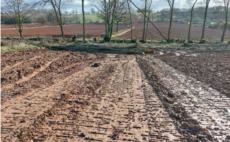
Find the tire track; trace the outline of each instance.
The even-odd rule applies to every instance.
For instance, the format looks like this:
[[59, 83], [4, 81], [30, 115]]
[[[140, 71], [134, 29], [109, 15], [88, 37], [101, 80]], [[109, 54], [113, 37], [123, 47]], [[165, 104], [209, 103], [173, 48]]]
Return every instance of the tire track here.
[[230, 136], [230, 99], [226, 95], [222, 94], [215, 90], [211, 88], [207, 85], [198, 81], [194, 78], [185, 76], [184, 74], [178, 71], [166, 64], [162, 61], [154, 58], [150, 56], [147, 56], [146, 59], [154, 64], [154, 68], [162, 79], [173, 92], [175, 92], [176, 96], [180, 102], [185, 108], [188, 113], [196, 120], [199, 122], [200, 126], [208, 129], [215, 138], [219, 141], [227, 141], [228, 136]]
[[[55, 98], [57, 98], [60, 93], [64, 91], [69, 92], [74, 88], [76, 88], [75, 84], [81, 84], [91, 76], [96, 76], [97, 73], [102, 71], [98, 70], [101, 68], [96, 68], [86, 67], [85, 69], [72, 75], [60, 82], [50, 87], [39, 90], [36, 90], [30, 93], [26, 96], [19, 98], [17, 98], [17, 102], [16, 102], [12, 99], [2, 106], [2, 112], [3, 112], [1, 117], [2, 123], [2, 133], [1, 135], [5, 142], [6, 141], [11, 140], [13, 136], [16, 137], [14, 133], [9, 134], [9, 132], [16, 131], [31, 124], [37, 116], [39, 116], [43, 111], [48, 110], [53, 106], [55, 102]], [[73, 84], [73, 79], [75, 79], [74, 82]], [[15, 109], [17, 108], [17, 105], [19, 109]]]
[[[34, 123], [29, 127], [25, 127], [17, 131], [15, 135], [16, 136], [18, 137], [18, 140], [15, 139], [15, 141], [31, 141], [29, 140], [38, 141], [46, 141], [52, 139], [52, 141], [65, 141], [65, 138], [67, 137], [71, 138], [71, 135], [66, 136], [66, 131], [67, 132], [73, 132], [73, 130], [67, 130], [66, 128], [71, 122], [72, 117], [77, 117], [72, 115], [75, 114], [78, 109], [82, 110], [83, 108], [88, 106], [90, 103], [90, 99], [95, 96], [95, 92], [101, 85], [101, 84], [105, 83], [106, 79], [111, 73], [111, 68], [113, 68], [113, 66], [110, 67], [107, 67], [102, 70], [104, 71], [97, 73], [99, 74], [94, 74], [94, 77], [90, 76], [86, 77], [90, 80], [84, 80], [74, 87], [74, 89], [70, 92], [65, 93], [61, 95], [61, 99], [54, 104], [50, 109], [46, 111], [35, 119]], [[73, 88], [72, 83], [71, 86], [67, 87], [68, 88]], [[74, 129], [73, 125], [70, 129]], [[33, 132], [32, 134], [31, 136], [31, 132]]]
[[139, 65], [142, 69], [154, 90], [169, 113], [171, 117], [174, 121], [174, 123], [176, 126], [181, 135], [183, 135], [183, 141], [217, 141], [209, 132], [207, 129], [201, 127], [199, 123], [196, 119], [192, 118], [188, 112], [186, 112], [185, 108], [175, 94], [168, 89], [161, 79], [157, 74], [151, 62], [145, 59], [142, 59], [146, 57], [137, 56], [137, 60], [139, 64]]

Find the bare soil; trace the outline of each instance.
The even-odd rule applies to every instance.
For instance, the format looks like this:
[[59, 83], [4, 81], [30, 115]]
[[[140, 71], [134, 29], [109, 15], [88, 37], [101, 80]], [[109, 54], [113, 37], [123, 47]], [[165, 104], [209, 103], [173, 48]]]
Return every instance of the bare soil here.
[[185, 73], [186, 75], [191, 76], [202, 82], [204, 82], [208, 84], [212, 87], [216, 89], [230, 97], [230, 53], [228, 52], [226, 53], [222, 53], [202, 54], [197, 54], [189, 55], [183, 54], [179, 56], [176, 56], [176, 54], [165, 54], [161, 56], [157, 56], [157, 59], [158, 58], [165, 62], [169, 65], [180, 71]]
[[65, 51], [43, 50], [28, 51], [5, 53], [1, 53], [2, 57], [1, 88], [1, 141], [66, 141], [137, 141], [144, 142], [167, 141], [219, 141], [230, 140], [229, 118], [230, 112], [229, 108], [230, 99], [224, 96], [219, 92], [203, 83], [197, 83], [206, 98], [202, 98], [193, 92], [193, 89], [186, 86], [175, 87], [181, 80], [184, 85], [197, 80], [189, 77], [178, 71], [152, 56], [113, 54], [92, 53]]

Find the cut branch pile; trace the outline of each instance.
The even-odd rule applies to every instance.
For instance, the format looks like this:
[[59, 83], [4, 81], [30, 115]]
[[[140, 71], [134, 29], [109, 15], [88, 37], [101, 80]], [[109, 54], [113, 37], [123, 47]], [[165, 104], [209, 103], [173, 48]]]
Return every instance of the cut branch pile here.
[[51, 49], [56, 50], [66, 50], [75, 51], [88, 52], [92, 53], [91, 52], [111, 53], [116, 54], [144, 54], [142, 55], [148, 54], [155, 53], [155, 50], [153, 49], [148, 48], [144, 47], [141, 47], [135, 44], [135, 45], [130, 46], [126, 47], [109, 47], [105, 46], [91, 45], [73, 46], [55, 46], [51, 47]]

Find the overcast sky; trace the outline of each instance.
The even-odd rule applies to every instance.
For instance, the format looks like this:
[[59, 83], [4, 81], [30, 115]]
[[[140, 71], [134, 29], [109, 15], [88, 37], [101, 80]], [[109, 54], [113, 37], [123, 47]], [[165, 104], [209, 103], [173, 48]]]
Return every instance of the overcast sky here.
[[[72, 10], [78, 10], [79, 14], [81, 11], [81, 0], [72, 0], [72, 2], [66, 2], [62, 9], [64, 11], [72, 12], [70, 11]], [[168, 3], [164, 0], [152, 0], [154, 1], [152, 5], [152, 10], [157, 11], [159, 11], [166, 8], [169, 8]], [[85, 0], [85, 12], [90, 12], [90, 9], [93, 8], [92, 3], [93, 0]], [[175, 7], [178, 8], [185, 8], [185, 1], [187, 0], [175, 0]], [[143, 0], [133, 0], [133, 1], [138, 7], [144, 6]], [[26, 0], [24, 1], [30, 4], [34, 4], [33, 3], [39, 0]], [[51, 7], [50, 6], [46, 6], [45, 9], [51, 9]], [[1, 0], [2, 7], [4, 4], [3, 0]], [[212, 1], [210, 5], [211, 6], [213, 6], [214, 5]]]

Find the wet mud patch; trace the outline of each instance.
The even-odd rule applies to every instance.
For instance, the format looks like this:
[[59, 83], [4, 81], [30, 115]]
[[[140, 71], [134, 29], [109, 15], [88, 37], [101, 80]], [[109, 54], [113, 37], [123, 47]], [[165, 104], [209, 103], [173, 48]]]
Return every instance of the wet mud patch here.
[[230, 53], [219, 53], [205, 54], [183, 55], [176, 56], [175, 54], [169, 53], [170, 54], [166, 54], [159, 56], [154, 56], [157, 58], [163, 61], [174, 68], [184, 73], [189, 76], [193, 77], [200, 81], [208, 84], [213, 88], [225, 94], [229, 97], [230, 97]]
[[184, 137], [187, 141], [216, 141], [214, 137], [210, 134], [208, 130], [203, 128], [199, 125], [198, 121], [192, 118], [185, 109], [183, 105], [177, 100], [176, 95], [167, 88], [167, 87], [151, 66], [151, 64], [145, 60], [144, 60], [139, 56], [138, 55], [137, 60], [139, 64], [149, 82], [169, 113], [172, 118], [175, 122], [175, 124], [178, 130]]

